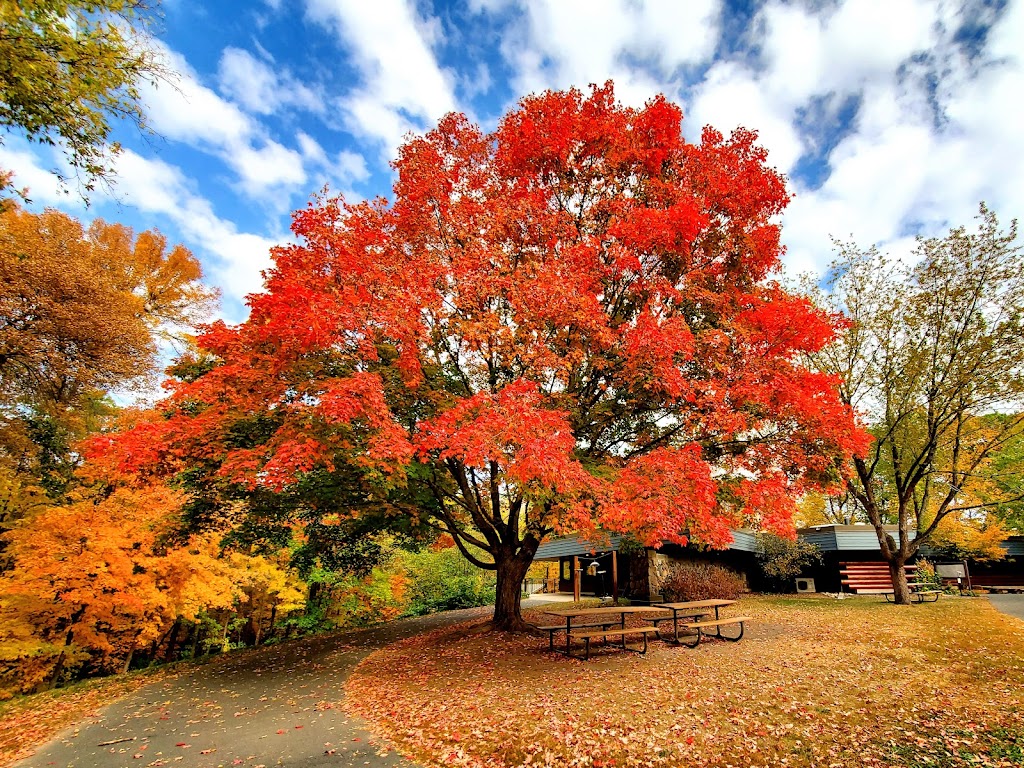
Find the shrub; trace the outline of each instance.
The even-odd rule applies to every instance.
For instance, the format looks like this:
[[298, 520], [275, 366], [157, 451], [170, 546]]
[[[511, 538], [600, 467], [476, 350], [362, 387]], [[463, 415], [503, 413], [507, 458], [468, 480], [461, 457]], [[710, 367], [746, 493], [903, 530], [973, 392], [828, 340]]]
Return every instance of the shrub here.
[[791, 591], [793, 579], [801, 574], [804, 568], [821, 562], [821, 552], [817, 546], [799, 539], [792, 540], [767, 532], [762, 532], [757, 535], [757, 557], [760, 562], [765, 576], [777, 591]]
[[704, 562], [682, 562], [671, 565], [660, 579], [662, 591], [668, 601], [688, 601], [710, 599], [736, 599], [746, 588], [746, 582], [742, 575], [726, 567]]
[[403, 553], [402, 558], [408, 580], [406, 587], [409, 606], [406, 610], [406, 615], [421, 615], [434, 612], [487, 605], [494, 602], [496, 581], [494, 572], [481, 570], [470, 564], [455, 547], [435, 551], [427, 550], [416, 553]]

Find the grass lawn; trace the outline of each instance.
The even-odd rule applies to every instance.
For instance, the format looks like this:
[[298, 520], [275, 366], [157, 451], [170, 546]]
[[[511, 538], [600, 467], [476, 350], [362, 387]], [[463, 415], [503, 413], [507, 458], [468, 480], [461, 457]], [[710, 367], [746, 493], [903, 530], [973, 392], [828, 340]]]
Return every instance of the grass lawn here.
[[[503, 766], [823, 766], [929, 766], [1024, 766], [1024, 623], [996, 612], [984, 599], [944, 597], [937, 604], [895, 606], [875, 597], [845, 599], [748, 597], [725, 612], [754, 617], [740, 643], [710, 641], [693, 650], [654, 643], [647, 656], [601, 651], [588, 663], [547, 652], [547, 638], [513, 637], [482, 631], [479, 625], [461, 625], [403, 641], [368, 656], [348, 681], [348, 704], [402, 752], [428, 765]], [[542, 614], [532, 613], [529, 620], [550, 623]]]

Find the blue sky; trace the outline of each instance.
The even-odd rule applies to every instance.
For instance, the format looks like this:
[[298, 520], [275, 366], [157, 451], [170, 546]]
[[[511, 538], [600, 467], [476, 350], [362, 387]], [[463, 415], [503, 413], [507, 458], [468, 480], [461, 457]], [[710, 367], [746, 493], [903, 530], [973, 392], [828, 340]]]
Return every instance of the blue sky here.
[[710, 0], [469, 0], [465, 2], [408, 2], [404, 0], [164, 0], [154, 42], [180, 77], [176, 85], [144, 89], [153, 136], [143, 136], [129, 125], [117, 129], [125, 150], [118, 159], [116, 190], [95, 195], [90, 209], [59, 191], [50, 170], [61, 163], [52, 150], [7, 137], [0, 147], [0, 166], [14, 170], [38, 207], [54, 206], [87, 219], [97, 215], [142, 229], [155, 227], [191, 248], [204, 262], [209, 282], [223, 289], [223, 316], [231, 322], [245, 319], [244, 295], [258, 289], [270, 246], [289, 240], [289, 214], [325, 184], [353, 198], [390, 194], [390, 162], [404, 134], [426, 130], [448, 111], [460, 110], [489, 129], [520, 96], [548, 88], [581, 87], [614, 79], [621, 100], [637, 106], [658, 92], [683, 105], [686, 137], [696, 139], [705, 123], [727, 132], [740, 125], [759, 131], [772, 163], [788, 176], [794, 199], [783, 221], [787, 272], [821, 271], [832, 257], [831, 236], [907, 251], [913, 234], [936, 234], [952, 224], [969, 223], [983, 199], [1006, 221], [1024, 212], [1024, 1], [866, 0], [753, 3]]

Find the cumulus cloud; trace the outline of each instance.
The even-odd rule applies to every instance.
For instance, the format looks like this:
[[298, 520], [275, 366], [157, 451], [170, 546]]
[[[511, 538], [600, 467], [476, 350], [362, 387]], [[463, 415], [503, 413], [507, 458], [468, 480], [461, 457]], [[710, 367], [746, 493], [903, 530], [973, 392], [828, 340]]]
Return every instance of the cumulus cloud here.
[[[0, 144], [0, 171], [12, 172], [14, 176], [11, 182], [16, 190], [27, 189], [29, 200], [48, 206], [55, 206], [63, 209], [83, 207], [81, 197], [69, 193], [55, 174], [43, 168], [40, 164], [38, 156], [26, 145], [19, 141], [15, 141], [10, 144]], [[64, 172], [70, 171], [64, 163], [60, 163]]]
[[180, 54], [161, 45], [162, 54], [179, 76], [176, 84], [159, 86], [145, 85], [142, 91], [150, 122], [158, 133], [166, 138], [183, 142], [214, 154], [238, 174], [238, 187], [249, 197], [266, 198], [282, 192], [289, 194], [303, 185], [307, 178], [300, 153], [271, 139], [262, 125], [239, 108], [200, 82], [199, 77]]
[[477, 2], [472, 7], [478, 13], [502, 14], [513, 11], [513, 19], [504, 31], [503, 56], [514, 72], [514, 88], [520, 94], [551, 88], [584, 87], [592, 83], [601, 84], [610, 78], [615, 81], [617, 95], [626, 103], [639, 105], [660, 91], [676, 92], [687, 68], [700, 65], [710, 60], [719, 41], [721, 8], [718, 0], [693, 0], [689, 2], [670, 0], [619, 0], [602, 4], [599, 13], [588, 0], [522, 0], [518, 2]]
[[[790, 175], [795, 197], [783, 221], [789, 271], [823, 271], [832, 255], [831, 236], [890, 248], [899, 254], [908, 251], [911, 233], [938, 234], [950, 226], [969, 222], [983, 198], [1008, 219], [1024, 211], [1024, 196], [1017, 182], [1024, 170], [1024, 141], [1016, 129], [1024, 115], [1018, 94], [1024, 91], [1024, 68], [1019, 43], [1024, 37], [1021, 3], [1012, 4], [986, 35], [979, 31], [977, 4], [861, 0], [824, 5], [772, 2], [760, 9], [751, 26], [754, 35], [743, 61], [718, 61], [691, 90], [691, 118], [727, 131], [738, 125], [757, 129], [774, 165]], [[840, 109], [853, 104], [845, 123], [839, 116]], [[966, 40], [964, 29], [972, 29], [976, 39]]]
[[262, 115], [268, 115], [289, 108], [293, 108], [318, 114], [324, 112], [324, 99], [315, 90], [300, 82], [288, 72], [276, 66], [272, 59], [268, 60], [258, 58], [246, 50], [228, 46], [222, 53], [218, 70], [218, 77], [221, 91], [249, 112]]
[[363, 83], [339, 101], [346, 118], [346, 127], [357, 136], [383, 143], [383, 156], [390, 157], [407, 132], [421, 129], [433, 123], [444, 114], [457, 108], [450, 74], [440, 67], [432, 48], [440, 35], [438, 25], [420, 18], [412, 3], [401, 0], [378, 0], [370, 4], [359, 0], [307, 0], [307, 13], [313, 21], [334, 31], [361, 75]]
[[342, 150], [332, 154], [327, 153], [319, 143], [306, 133], [300, 132], [297, 137], [300, 149], [309, 166], [315, 169], [313, 176], [314, 186], [321, 188], [326, 184], [333, 193], [342, 193], [348, 200], [354, 200], [360, 197], [351, 188], [353, 184], [367, 180], [371, 176], [363, 155], [347, 150]]

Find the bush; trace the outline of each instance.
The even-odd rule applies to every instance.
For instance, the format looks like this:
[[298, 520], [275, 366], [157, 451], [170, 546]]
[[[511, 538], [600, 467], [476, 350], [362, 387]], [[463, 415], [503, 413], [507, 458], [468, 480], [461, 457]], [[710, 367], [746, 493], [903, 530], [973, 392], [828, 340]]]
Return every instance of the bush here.
[[495, 596], [496, 578], [494, 572], [481, 570], [471, 564], [453, 547], [436, 551], [428, 550], [416, 553], [404, 553], [402, 558], [408, 580], [406, 588], [410, 606], [406, 609], [406, 615], [421, 615], [434, 612], [487, 605], [494, 602]]
[[742, 575], [726, 567], [704, 562], [682, 562], [671, 565], [661, 579], [661, 589], [669, 602], [714, 599], [736, 599], [746, 588], [746, 582]]
[[805, 568], [821, 562], [821, 552], [817, 546], [799, 539], [792, 540], [767, 532], [762, 532], [757, 535], [757, 557], [761, 564], [765, 577], [777, 591], [787, 592], [792, 590], [793, 579], [801, 575]]

